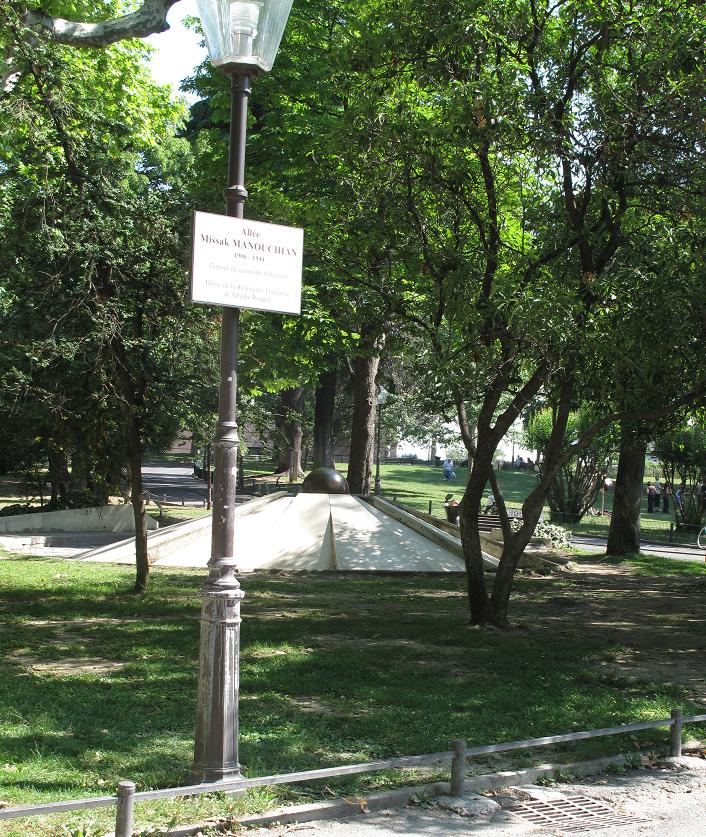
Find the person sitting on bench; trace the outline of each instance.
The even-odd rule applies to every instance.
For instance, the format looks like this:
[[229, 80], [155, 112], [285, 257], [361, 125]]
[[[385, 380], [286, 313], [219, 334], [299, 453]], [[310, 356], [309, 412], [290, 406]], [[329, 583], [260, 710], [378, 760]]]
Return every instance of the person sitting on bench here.
[[445, 498], [444, 507], [448, 522], [457, 525], [459, 524], [460, 509], [460, 505], [454, 498], [454, 494], [447, 494]]

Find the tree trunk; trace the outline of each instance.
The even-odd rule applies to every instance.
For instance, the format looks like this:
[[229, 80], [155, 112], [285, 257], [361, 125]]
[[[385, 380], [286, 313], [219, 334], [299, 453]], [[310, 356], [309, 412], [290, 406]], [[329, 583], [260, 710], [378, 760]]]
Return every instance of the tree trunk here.
[[131, 490], [131, 501], [133, 509], [135, 528], [136, 577], [134, 593], [142, 593], [147, 589], [149, 574], [149, 564], [147, 546], [147, 533], [145, 503], [143, 495], [142, 474], [142, 440], [140, 423], [135, 411], [135, 406], [131, 406], [128, 421], [128, 436]]
[[[486, 591], [485, 572], [478, 520], [483, 494], [487, 483], [492, 474], [494, 449], [493, 439], [486, 445], [481, 444], [476, 450], [473, 458], [466, 488], [461, 505], [460, 528], [467, 579], [467, 588], [471, 625], [490, 625], [506, 629], [508, 625], [508, 615], [509, 601], [517, 565], [541, 512], [541, 499], [537, 509], [527, 510], [530, 519], [526, 530], [504, 537], [503, 550], [493, 583], [491, 595]], [[506, 515], [502, 494], [496, 488], [494, 495], [499, 508]]]
[[[473, 441], [466, 442], [472, 462], [467, 485], [461, 505], [461, 537], [466, 568], [471, 624], [487, 624], [502, 628], [507, 628], [510, 597], [518, 562], [533, 534], [553, 477], [560, 463], [564, 436], [571, 406], [572, 380], [568, 379], [562, 387], [562, 394], [558, 403], [553, 427], [545, 458], [546, 474], [538, 485], [523, 502], [523, 525], [518, 532], [510, 533], [504, 501], [499, 490], [495, 498], [503, 522], [504, 542], [490, 597], [485, 587], [483, 558], [479, 536], [478, 516], [486, 482], [491, 478], [495, 451], [500, 440], [498, 429], [490, 426], [487, 420], [477, 425], [477, 441], [473, 452]], [[462, 426], [469, 427], [464, 411]], [[483, 411], [491, 415], [491, 410], [484, 405]], [[492, 483], [498, 487], [495, 478]]]
[[646, 441], [632, 434], [630, 427], [622, 426], [617, 474], [614, 492], [613, 506], [606, 550], [607, 554], [619, 556], [640, 552], [640, 517], [646, 449]]
[[279, 474], [287, 472], [289, 468], [290, 458], [289, 444], [287, 440], [285, 427], [286, 421], [286, 409], [284, 403], [284, 392], [280, 392], [280, 405], [274, 416], [275, 433], [274, 440], [275, 458], [276, 460], [275, 473]]
[[325, 467], [335, 468], [334, 451], [334, 430], [335, 404], [337, 380], [337, 371], [333, 369], [322, 373], [319, 378], [319, 383], [315, 393], [314, 421], [313, 434], [313, 468]]
[[351, 428], [351, 442], [347, 478], [351, 493], [366, 496], [370, 494], [374, 441], [376, 397], [376, 378], [379, 361], [379, 354], [366, 357], [360, 357], [355, 359], [353, 387], [354, 398]]
[[72, 494], [84, 491], [92, 485], [92, 481], [91, 466], [85, 453], [79, 444], [77, 449], [73, 450], [71, 456], [71, 467], [69, 487], [69, 493]]
[[58, 507], [61, 502], [61, 506], [66, 502], [68, 495], [70, 476], [68, 468], [68, 460], [65, 451], [60, 448], [52, 448], [48, 452], [48, 473], [51, 490], [51, 497], [49, 503], [51, 507]]
[[487, 455], [481, 459], [477, 453], [468, 476], [468, 481], [460, 507], [459, 523], [464, 561], [466, 570], [467, 592], [470, 615], [470, 623], [475, 625], [484, 624], [489, 620], [489, 609], [490, 603], [485, 582], [485, 571], [479, 531], [478, 518], [488, 471], [492, 466], [492, 458]]
[[286, 426], [290, 452], [289, 471], [289, 482], [293, 483], [304, 476], [302, 466], [302, 442], [303, 438], [302, 417], [302, 402], [303, 388], [288, 391], [292, 393], [292, 400], [289, 412], [289, 419]]
[[209, 442], [206, 446], [205, 467], [206, 495], [206, 506], [207, 510], [211, 510], [212, 506], [212, 486], [211, 463], [212, 446]]
[[[497, 627], [509, 627], [508, 613], [511, 593], [518, 564], [533, 534], [542, 512], [545, 495], [532, 492], [522, 506], [523, 525], [519, 531], [504, 534], [503, 548], [493, 583], [489, 606], [486, 615], [486, 621]], [[504, 501], [496, 495], [496, 501], [505, 511]]]
[[[304, 476], [301, 466], [302, 444], [303, 433], [302, 426], [302, 402], [303, 390], [300, 386], [280, 392], [280, 408], [275, 418], [278, 439], [275, 441], [281, 446], [279, 451], [276, 469], [276, 473], [280, 474], [287, 473], [290, 482], [294, 482]], [[281, 438], [286, 439], [285, 445], [281, 444]]]
[[236, 457], [237, 467], [237, 474], [236, 483], [237, 491], [241, 493], [245, 493], [244, 470], [244, 460], [243, 455], [239, 450]]

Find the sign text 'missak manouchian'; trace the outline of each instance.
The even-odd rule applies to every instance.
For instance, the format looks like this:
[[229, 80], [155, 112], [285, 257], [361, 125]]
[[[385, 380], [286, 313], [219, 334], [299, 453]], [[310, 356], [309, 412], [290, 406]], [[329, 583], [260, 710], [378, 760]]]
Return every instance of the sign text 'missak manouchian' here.
[[191, 298], [194, 302], [294, 314], [300, 314], [303, 242], [303, 230], [295, 228], [194, 211], [191, 280]]

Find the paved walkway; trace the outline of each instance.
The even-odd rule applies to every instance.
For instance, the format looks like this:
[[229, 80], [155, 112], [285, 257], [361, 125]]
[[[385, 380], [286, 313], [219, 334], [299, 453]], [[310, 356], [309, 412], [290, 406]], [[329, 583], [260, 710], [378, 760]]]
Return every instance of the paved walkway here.
[[166, 501], [175, 502], [202, 503], [206, 498], [206, 482], [193, 478], [193, 466], [183, 463], [162, 463], [143, 466], [142, 473], [144, 490], [147, 490], [159, 500], [166, 496]]
[[[695, 546], [676, 544], [669, 544], [642, 542], [641, 549], [642, 553], [679, 561], [690, 560], [703, 561], [706, 555], [706, 551], [700, 549]], [[607, 539], [596, 536], [589, 536], [573, 535], [572, 544], [577, 548], [590, 553], [605, 553]]]
[[[600, 814], [596, 811], [585, 819], [581, 834], [599, 837], [693, 837], [706, 834], [706, 759], [682, 756], [645, 769], [628, 771], [623, 775], [603, 774], [570, 784], [557, 784], [550, 789], [532, 786], [505, 789], [487, 797], [467, 796], [467, 812], [476, 811], [475, 815], [460, 815], [434, 804], [381, 812], [347, 821], [278, 826], [246, 832], [253, 837], [282, 837], [293, 834], [299, 837], [450, 837], [454, 835], [482, 835], [486, 837], [521, 837], [525, 835], [559, 835], [575, 833], [546, 821], [544, 825], [534, 825], [507, 809], [523, 803], [539, 802], [553, 806], [565, 800], [581, 798], [607, 810], [607, 827], [598, 828]], [[586, 801], [570, 805], [576, 811], [587, 806]], [[485, 816], [479, 816], [474, 801], [487, 811]], [[544, 816], [552, 817], [552, 810], [546, 807]]]
[[118, 543], [124, 540], [127, 532], [82, 532], [80, 533], [23, 534], [13, 535], [4, 535], [0, 537], [0, 547], [16, 553], [24, 553], [35, 556], [62, 558], [74, 558], [91, 549], [102, 546]]

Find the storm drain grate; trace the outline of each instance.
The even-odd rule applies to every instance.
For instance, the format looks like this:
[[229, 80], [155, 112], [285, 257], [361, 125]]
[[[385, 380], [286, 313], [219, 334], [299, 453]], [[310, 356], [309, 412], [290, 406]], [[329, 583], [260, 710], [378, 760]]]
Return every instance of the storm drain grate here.
[[617, 814], [609, 807], [588, 797], [578, 796], [552, 801], [541, 801], [537, 800], [513, 804], [508, 811], [535, 825], [541, 825], [562, 833], [573, 833], [616, 826], [649, 822], [649, 820], [633, 816]]

